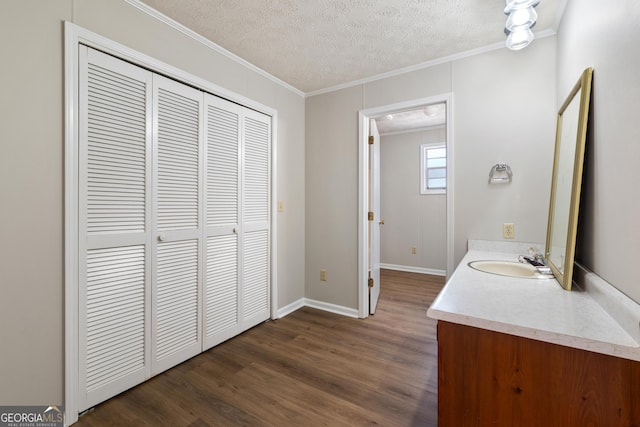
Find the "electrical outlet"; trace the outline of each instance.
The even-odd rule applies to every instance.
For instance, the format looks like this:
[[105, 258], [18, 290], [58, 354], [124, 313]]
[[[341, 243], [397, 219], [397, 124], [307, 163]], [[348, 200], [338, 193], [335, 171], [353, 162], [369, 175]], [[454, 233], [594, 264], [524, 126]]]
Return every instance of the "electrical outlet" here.
[[327, 281], [327, 270], [325, 269], [321, 269], [320, 272], [320, 280], [323, 281]]
[[417, 248], [416, 247], [412, 247], [411, 249], [411, 253], [414, 254], [418, 253], [417, 252]]
[[503, 223], [503, 238], [506, 239], [514, 239], [515, 237], [515, 228], [513, 223]]

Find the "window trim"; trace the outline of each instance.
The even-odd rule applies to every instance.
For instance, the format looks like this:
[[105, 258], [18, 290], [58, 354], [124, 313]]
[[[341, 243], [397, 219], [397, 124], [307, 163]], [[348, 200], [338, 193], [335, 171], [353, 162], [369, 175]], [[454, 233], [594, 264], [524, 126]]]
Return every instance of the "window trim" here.
[[[440, 142], [436, 143], [426, 143], [420, 145], [420, 194], [423, 195], [446, 194], [447, 190], [447, 177], [448, 173], [446, 161], [448, 157], [446, 151], [447, 147], [445, 142]], [[427, 151], [434, 149], [439, 149], [444, 147], [445, 151], [445, 157], [444, 155], [445, 163], [445, 188], [431, 189], [427, 188], [427, 173], [430, 168], [427, 167], [426, 156]]]

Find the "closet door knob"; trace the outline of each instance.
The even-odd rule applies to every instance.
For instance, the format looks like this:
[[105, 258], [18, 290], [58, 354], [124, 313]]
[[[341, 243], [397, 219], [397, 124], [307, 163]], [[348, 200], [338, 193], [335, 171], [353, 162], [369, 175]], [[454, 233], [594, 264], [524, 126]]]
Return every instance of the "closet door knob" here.
[[162, 234], [158, 235], [158, 241], [162, 241], [160, 242], [166, 241], [166, 235]]

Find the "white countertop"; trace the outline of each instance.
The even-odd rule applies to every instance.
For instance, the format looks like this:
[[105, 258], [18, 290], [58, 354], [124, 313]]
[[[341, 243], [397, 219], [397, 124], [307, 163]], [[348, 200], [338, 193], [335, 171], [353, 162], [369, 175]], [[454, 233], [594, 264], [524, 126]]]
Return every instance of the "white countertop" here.
[[[587, 292], [575, 286], [573, 291], [565, 291], [555, 279], [531, 279], [502, 276], [478, 271], [468, 266], [469, 262], [477, 260], [498, 260], [517, 261], [519, 254], [527, 254], [522, 245], [509, 247], [498, 243], [480, 244], [476, 240], [466, 255], [427, 312], [428, 317], [436, 319], [485, 329], [615, 356], [640, 361], [640, 331], [627, 330], [603, 308], [601, 301], [594, 297], [594, 292]], [[626, 310], [640, 317], [640, 307], [632, 301], [623, 301]], [[511, 249], [515, 252], [507, 252], [504, 247]], [[634, 319], [636, 330], [639, 324]], [[616, 293], [615, 298], [621, 299]], [[610, 303], [608, 309], [613, 309]]]

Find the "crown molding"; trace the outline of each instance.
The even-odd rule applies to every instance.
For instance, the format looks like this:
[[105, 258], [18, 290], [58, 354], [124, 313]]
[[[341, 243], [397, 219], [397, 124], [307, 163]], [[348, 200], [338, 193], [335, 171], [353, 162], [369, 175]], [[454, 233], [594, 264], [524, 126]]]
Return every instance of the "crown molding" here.
[[[140, 0], [124, 0], [125, 2], [156, 19], [222, 55], [294, 93], [305, 98], [328, 93], [404, 74], [472, 56], [504, 48], [504, 42], [500, 42], [454, 54], [369, 77], [305, 93], [246, 60], [236, 55], [215, 43], [178, 22], [147, 5]], [[536, 39], [556, 35], [555, 28], [551, 28], [535, 33]]]
[[[435, 66], [445, 63], [500, 49], [505, 48], [505, 42], [496, 43], [439, 58], [414, 65], [365, 78], [341, 84], [318, 90], [305, 93], [305, 98], [328, 93], [388, 78]], [[548, 29], [535, 33], [535, 38], [539, 39], [555, 35], [557, 33], [552, 29]]]
[[218, 53], [228, 58], [254, 72], [255, 72], [273, 82], [302, 97], [305, 97], [305, 93], [253, 64], [236, 55], [215, 43], [178, 22], [145, 4], [140, 0], [123, 0], [127, 3], [154, 18], [158, 20]]
[[567, 6], [568, 0], [559, 0], [559, 4], [558, 9], [552, 28], [555, 32], [557, 32], [561, 24], [563, 16]]

